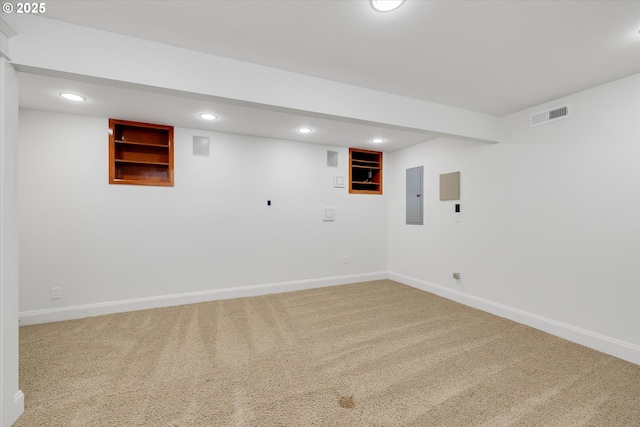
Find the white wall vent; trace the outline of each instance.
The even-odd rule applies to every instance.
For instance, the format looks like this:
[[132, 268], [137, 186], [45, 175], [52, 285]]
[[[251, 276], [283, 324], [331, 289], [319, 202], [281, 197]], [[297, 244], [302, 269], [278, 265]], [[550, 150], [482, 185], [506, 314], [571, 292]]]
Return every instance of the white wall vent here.
[[199, 136], [193, 136], [193, 156], [202, 156], [209, 157], [209, 137]]
[[565, 106], [555, 108], [535, 113], [530, 115], [529, 126], [532, 127], [548, 123], [567, 118], [569, 117], [569, 107], [565, 105]]

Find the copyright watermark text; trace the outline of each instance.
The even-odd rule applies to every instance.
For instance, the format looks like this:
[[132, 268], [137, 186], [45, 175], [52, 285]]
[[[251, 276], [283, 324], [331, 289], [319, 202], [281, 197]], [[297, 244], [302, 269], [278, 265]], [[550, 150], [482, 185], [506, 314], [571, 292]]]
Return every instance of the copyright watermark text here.
[[16, 4], [8, 3], [2, 3], [2, 11], [8, 14], [12, 13], [25, 14], [42, 14], [46, 12], [46, 3], [32, 3], [14, 3]]

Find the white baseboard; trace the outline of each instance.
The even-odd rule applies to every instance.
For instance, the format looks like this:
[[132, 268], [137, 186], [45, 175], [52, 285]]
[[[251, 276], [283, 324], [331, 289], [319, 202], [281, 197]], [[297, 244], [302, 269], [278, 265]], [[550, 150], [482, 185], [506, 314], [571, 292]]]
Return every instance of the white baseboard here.
[[247, 286], [151, 297], [49, 309], [19, 312], [20, 326], [67, 320], [123, 312], [219, 300], [263, 295], [374, 280], [390, 279], [446, 298], [517, 322], [636, 364], [640, 365], [640, 346], [514, 308], [432, 283], [393, 272], [384, 272], [371, 273]]
[[23, 414], [24, 410], [24, 395], [22, 391], [18, 390], [14, 395], [13, 401], [11, 406], [8, 410], [6, 414], [2, 416], [7, 418], [0, 421], [3, 426], [9, 426], [13, 425], [18, 418]]
[[108, 314], [205, 302], [210, 301], [255, 296], [330, 286], [373, 280], [388, 279], [388, 272], [379, 272], [314, 279], [255, 285], [202, 291], [125, 300], [38, 310], [19, 312], [19, 318], [20, 326], [61, 321]]
[[488, 300], [467, 294], [432, 283], [395, 273], [389, 272], [389, 279], [420, 289], [486, 312], [523, 324], [610, 355], [640, 365], [640, 346], [547, 318]]

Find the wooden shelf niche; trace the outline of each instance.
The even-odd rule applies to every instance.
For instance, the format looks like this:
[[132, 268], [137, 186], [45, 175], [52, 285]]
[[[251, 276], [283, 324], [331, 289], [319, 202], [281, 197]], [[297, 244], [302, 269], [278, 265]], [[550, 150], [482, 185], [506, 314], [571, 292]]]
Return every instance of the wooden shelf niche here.
[[357, 194], [382, 194], [382, 152], [350, 148], [349, 151], [349, 192]]
[[113, 119], [109, 119], [109, 184], [149, 185], [158, 186], [174, 186], [174, 166], [173, 127], [169, 126], [128, 121]]

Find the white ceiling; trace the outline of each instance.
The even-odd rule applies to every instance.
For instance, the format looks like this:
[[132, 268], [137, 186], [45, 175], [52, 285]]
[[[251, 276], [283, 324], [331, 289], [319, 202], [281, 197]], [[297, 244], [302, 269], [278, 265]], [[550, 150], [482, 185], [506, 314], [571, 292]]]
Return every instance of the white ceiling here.
[[[579, 91], [640, 72], [640, 1], [473, 1], [447, 1], [409, 0], [397, 11], [386, 13], [373, 12], [367, 0], [116, 1], [46, 1], [46, 17], [322, 78], [499, 116], [522, 110]], [[411, 129], [391, 129], [364, 123], [352, 123], [329, 117], [312, 117], [300, 112], [271, 111], [260, 106], [258, 113], [249, 106], [218, 99], [199, 99], [189, 94], [155, 94], [145, 88], [117, 88], [118, 95], [140, 98], [138, 102], [154, 102], [157, 96], [171, 96], [180, 109], [204, 108], [207, 102], [225, 104], [231, 117], [249, 113], [249, 120], [237, 121], [251, 124], [242, 129], [221, 121], [212, 123], [209, 129], [331, 144], [335, 141], [366, 141], [384, 131], [398, 144], [383, 147], [386, 152], [428, 139], [433, 135]], [[52, 90], [65, 80], [58, 77], [30, 75], [25, 69], [20, 79], [29, 79], [29, 89], [21, 93], [21, 105], [33, 108], [58, 109], [38, 91]], [[264, 130], [266, 126], [288, 126], [285, 134], [303, 120], [328, 126], [326, 136], [316, 133], [306, 140], [295, 134], [287, 138], [275, 129]], [[76, 82], [106, 100], [116, 95], [103, 87], [105, 82]], [[96, 105], [95, 114], [105, 113]], [[187, 127], [203, 127], [197, 122]]]

